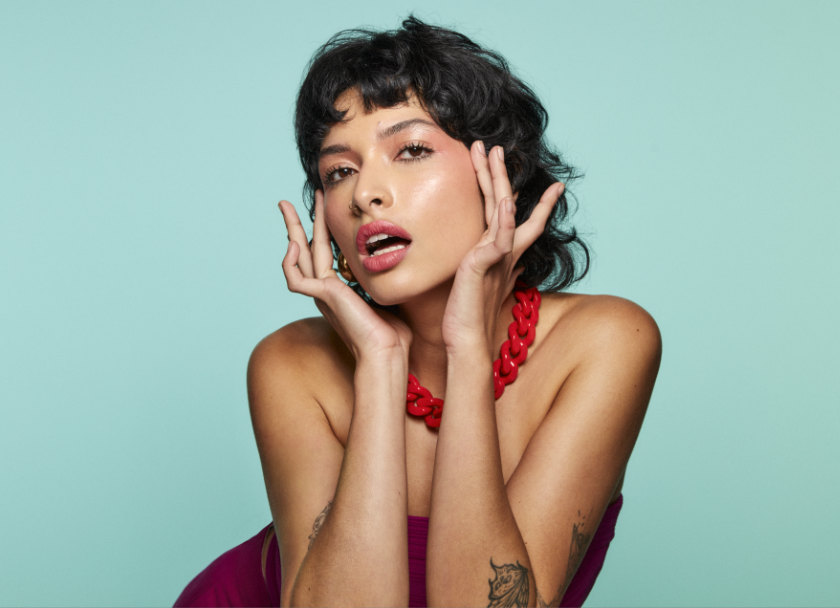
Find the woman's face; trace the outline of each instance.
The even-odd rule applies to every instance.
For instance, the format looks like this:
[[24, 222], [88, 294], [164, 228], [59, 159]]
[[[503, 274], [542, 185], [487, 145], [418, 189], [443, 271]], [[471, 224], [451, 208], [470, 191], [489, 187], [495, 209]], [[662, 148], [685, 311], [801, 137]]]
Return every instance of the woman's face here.
[[483, 202], [468, 148], [463, 143], [448, 136], [412, 96], [402, 105], [365, 112], [361, 98], [354, 89], [341, 94], [335, 104], [338, 109], [347, 111], [344, 121], [333, 126], [322, 143], [319, 161], [319, 171], [323, 185], [326, 223], [356, 278], [373, 299], [383, 305], [399, 304], [441, 285], [451, 279], [465, 255], [479, 240], [485, 228]]

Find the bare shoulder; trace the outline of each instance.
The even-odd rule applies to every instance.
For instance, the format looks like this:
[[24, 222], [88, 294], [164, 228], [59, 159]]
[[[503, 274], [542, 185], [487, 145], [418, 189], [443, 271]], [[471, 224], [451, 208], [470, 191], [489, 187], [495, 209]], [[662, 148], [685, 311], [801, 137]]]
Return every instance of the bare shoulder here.
[[255, 367], [255, 371], [265, 365], [269, 365], [279, 362], [298, 368], [308, 363], [310, 356], [320, 359], [325, 357], [329, 358], [339, 354], [342, 347], [341, 341], [333, 329], [325, 319], [318, 317], [312, 317], [295, 321], [269, 334], [256, 345], [249, 363], [249, 367]]
[[565, 349], [572, 349], [576, 354], [575, 358], [579, 363], [593, 356], [605, 357], [605, 350], [620, 358], [629, 357], [660, 361], [662, 341], [658, 325], [653, 318], [644, 308], [625, 298], [607, 295], [563, 294], [545, 294], [543, 306], [549, 318], [549, 333], [546, 339], [550, 349], [552, 343], [560, 341]]
[[626, 409], [641, 417], [646, 409], [658, 373], [662, 349], [662, 343], [659, 328], [652, 317], [645, 309], [629, 300], [615, 296], [572, 294], [546, 294], [540, 313], [540, 324], [545, 316], [547, 330], [539, 349], [543, 352], [541, 358], [547, 367], [543, 371], [544, 377], [554, 376], [557, 389], [551, 407], [564, 409], [567, 413], [591, 411], [592, 404], [597, 403], [602, 407]]
[[337, 368], [346, 367], [353, 359], [334, 330], [323, 318], [305, 318], [286, 325], [262, 339], [253, 350], [248, 367], [249, 384], [253, 382], [258, 383], [271, 382], [272, 378], [280, 380], [294, 378], [298, 384], [311, 385], [319, 385], [322, 376]]
[[263, 338], [254, 348], [248, 364], [248, 389], [250, 406], [255, 425], [267, 419], [274, 419], [281, 414], [280, 410], [295, 410], [296, 415], [308, 409], [307, 416], [315, 415], [312, 409], [322, 410], [332, 426], [337, 413], [328, 408], [341, 408], [341, 403], [335, 399], [335, 395], [345, 395], [348, 383], [352, 382], [353, 360], [340, 338], [324, 318], [306, 318], [287, 325]]

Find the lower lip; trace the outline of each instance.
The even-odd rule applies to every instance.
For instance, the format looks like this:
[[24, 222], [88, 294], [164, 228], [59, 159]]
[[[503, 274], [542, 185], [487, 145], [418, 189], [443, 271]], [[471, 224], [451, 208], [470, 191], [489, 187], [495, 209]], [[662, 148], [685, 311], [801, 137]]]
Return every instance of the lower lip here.
[[407, 253], [410, 245], [406, 247], [376, 256], [365, 257], [362, 261], [364, 268], [369, 272], [374, 273], [386, 271], [394, 267], [401, 262]]

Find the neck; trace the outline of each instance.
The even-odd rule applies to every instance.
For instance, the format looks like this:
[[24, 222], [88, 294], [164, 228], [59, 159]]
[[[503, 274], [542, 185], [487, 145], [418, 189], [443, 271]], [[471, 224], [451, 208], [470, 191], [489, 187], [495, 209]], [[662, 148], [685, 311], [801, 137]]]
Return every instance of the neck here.
[[452, 283], [448, 281], [425, 293], [420, 297], [399, 306], [399, 315], [412, 331], [412, 340], [409, 356], [409, 370], [419, 378], [423, 384], [437, 396], [443, 396], [446, 380], [446, 353], [442, 335], [442, 322]]
[[[442, 334], [442, 322], [452, 285], [451, 280], [409, 302], [399, 305], [399, 315], [412, 331], [413, 338], [409, 354], [409, 370], [436, 396], [444, 398], [447, 370], [447, 356]], [[516, 301], [511, 291], [499, 310], [499, 318], [495, 325], [495, 338], [491, 347], [497, 355], [497, 350], [507, 337], [507, 328], [511, 318], [511, 310]]]

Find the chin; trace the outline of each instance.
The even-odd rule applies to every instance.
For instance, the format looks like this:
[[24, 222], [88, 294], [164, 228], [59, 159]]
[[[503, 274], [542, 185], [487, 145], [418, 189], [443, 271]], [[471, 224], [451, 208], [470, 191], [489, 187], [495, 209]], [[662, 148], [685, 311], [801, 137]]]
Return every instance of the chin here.
[[419, 295], [414, 292], [408, 293], [405, 290], [387, 287], [382, 287], [378, 288], [362, 285], [366, 292], [377, 305], [384, 307], [398, 306]]
[[448, 292], [451, 288], [453, 277], [449, 277], [438, 281], [432, 281], [426, 284], [419, 281], [395, 276], [393, 281], [385, 276], [379, 276], [362, 284], [363, 288], [375, 303], [382, 307], [398, 306], [421, 297], [428, 297], [432, 291], [444, 289]]

